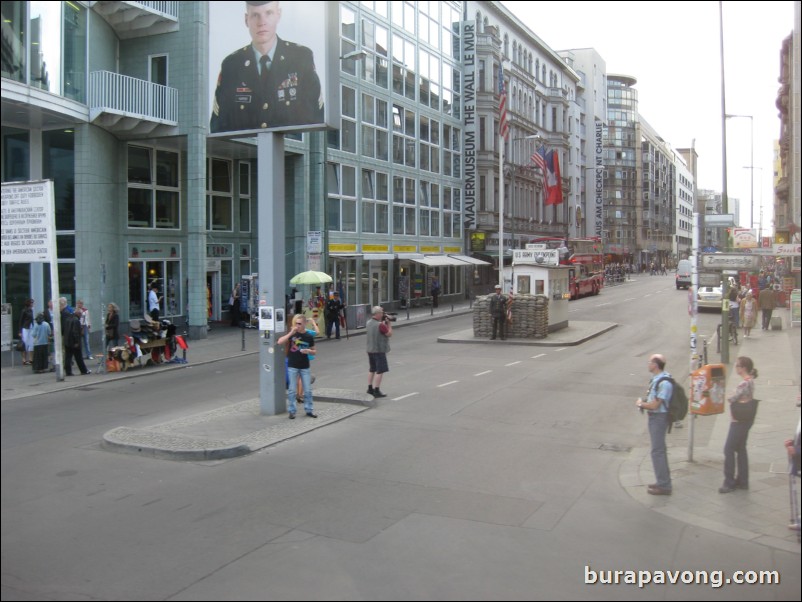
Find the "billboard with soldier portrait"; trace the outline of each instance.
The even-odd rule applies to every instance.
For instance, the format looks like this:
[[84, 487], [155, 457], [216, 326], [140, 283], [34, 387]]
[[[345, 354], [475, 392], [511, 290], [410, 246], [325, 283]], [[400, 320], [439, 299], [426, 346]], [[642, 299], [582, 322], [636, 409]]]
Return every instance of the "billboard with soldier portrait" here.
[[238, 1], [232, 2], [210, 1], [209, 6], [209, 89], [210, 107], [209, 126], [211, 135], [226, 135], [272, 131], [299, 131], [339, 127], [338, 60], [337, 2], [284, 2]]

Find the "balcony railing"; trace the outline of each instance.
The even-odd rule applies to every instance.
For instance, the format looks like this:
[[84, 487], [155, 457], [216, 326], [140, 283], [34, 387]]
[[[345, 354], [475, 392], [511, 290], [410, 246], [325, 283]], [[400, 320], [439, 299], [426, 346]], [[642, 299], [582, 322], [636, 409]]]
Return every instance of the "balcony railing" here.
[[89, 96], [90, 120], [104, 127], [119, 132], [128, 131], [135, 134], [151, 132], [159, 126], [175, 127], [178, 123], [178, 90], [143, 80], [107, 71], [98, 71], [90, 73], [89, 84]]
[[107, 111], [137, 118], [177, 124], [178, 116], [178, 90], [139, 79], [107, 71], [98, 71], [90, 74], [90, 95], [89, 100], [90, 112]]

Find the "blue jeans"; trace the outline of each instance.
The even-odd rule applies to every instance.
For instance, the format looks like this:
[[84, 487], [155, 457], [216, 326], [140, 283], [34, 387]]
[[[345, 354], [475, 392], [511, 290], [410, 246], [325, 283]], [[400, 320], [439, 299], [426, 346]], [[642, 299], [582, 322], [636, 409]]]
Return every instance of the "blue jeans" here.
[[90, 358], [92, 355], [90, 345], [90, 332], [89, 328], [82, 328], [82, 336], [85, 353], [85, 358]]
[[651, 457], [657, 486], [664, 489], [671, 490], [672, 488], [671, 477], [667, 459], [667, 452], [665, 440], [668, 426], [670, 423], [670, 418], [667, 412], [660, 413], [650, 413], [648, 419], [648, 424], [651, 442]]
[[297, 413], [296, 392], [296, 385], [298, 377], [300, 376], [304, 395], [304, 411], [310, 414], [313, 410], [313, 398], [311, 386], [311, 373], [309, 368], [300, 369], [287, 366], [288, 379], [287, 400], [288, 413], [293, 414]]
[[[749, 430], [753, 423], [737, 422], [731, 422], [730, 427], [724, 448], [724, 486], [732, 488], [738, 486], [745, 488], [749, 487], [749, 479], [748, 456], [746, 446]], [[736, 475], [736, 465], [737, 467], [737, 478]]]

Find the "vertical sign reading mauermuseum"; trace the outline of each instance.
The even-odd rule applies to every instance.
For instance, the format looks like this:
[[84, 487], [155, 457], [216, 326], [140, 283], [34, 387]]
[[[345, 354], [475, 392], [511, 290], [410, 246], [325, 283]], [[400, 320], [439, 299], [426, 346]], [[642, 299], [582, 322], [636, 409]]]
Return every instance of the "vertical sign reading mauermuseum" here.
[[603, 238], [603, 214], [604, 210], [603, 201], [603, 183], [604, 161], [603, 132], [603, 122], [596, 120], [595, 125], [595, 159], [594, 182], [594, 230], [595, 236], [602, 238], [603, 243], [606, 242]]
[[52, 207], [52, 180], [20, 183], [3, 183], [2, 188], [2, 263], [24, 263], [49, 262], [55, 258], [53, 254]]
[[477, 227], [476, 210], [476, 186], [477, 178], [476, 153], [477, 149], [476, 124], [476, 33], [475, 20], [461, 22], [463, 50], [463, 89], [464, 142], [463, 163], [464, 185], [463, 197], [464, 201], [464, 218], [466, 231], [475, 231]]

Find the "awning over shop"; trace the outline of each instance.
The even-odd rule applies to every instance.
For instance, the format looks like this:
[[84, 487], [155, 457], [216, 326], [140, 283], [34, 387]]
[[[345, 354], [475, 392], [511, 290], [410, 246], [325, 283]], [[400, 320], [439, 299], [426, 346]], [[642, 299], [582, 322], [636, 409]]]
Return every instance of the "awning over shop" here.
[[392, 260], [395, 259], [395, 255], [391, 253], [367, 253], [362, 256], [363, 260], [370, 261]]
[[415, 260], [423, 258], [423, 253], [404, 253], [400, 252], [396, 254], [396, 255], [399, 260]]
[[412, 259], [416, 262], [431, 267], [456, 266], [465, 267], [467, 263], [446, 255], [429, 255], [421, 258]]
[[462, 255], [454, 255], [450, 255], [450, 256], [463, 262], [474, 265], [492, 265], [491, 263], [483, 260], [468, 256]]

